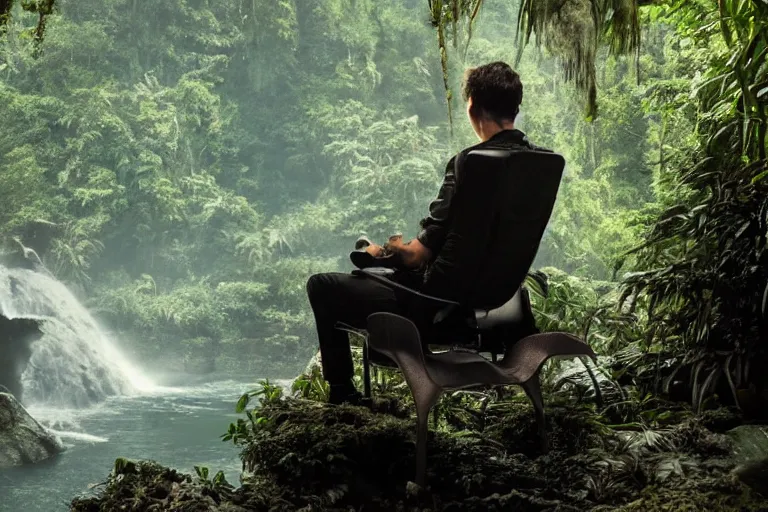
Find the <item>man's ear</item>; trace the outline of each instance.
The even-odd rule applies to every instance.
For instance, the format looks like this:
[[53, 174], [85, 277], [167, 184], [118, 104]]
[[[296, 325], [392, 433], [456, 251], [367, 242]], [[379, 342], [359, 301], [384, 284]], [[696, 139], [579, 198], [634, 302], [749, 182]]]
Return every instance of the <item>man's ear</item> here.
[[488, 120], [483, 109], [473, 104], [469, 105], [469, 114], [478, 124], [482, 122]]

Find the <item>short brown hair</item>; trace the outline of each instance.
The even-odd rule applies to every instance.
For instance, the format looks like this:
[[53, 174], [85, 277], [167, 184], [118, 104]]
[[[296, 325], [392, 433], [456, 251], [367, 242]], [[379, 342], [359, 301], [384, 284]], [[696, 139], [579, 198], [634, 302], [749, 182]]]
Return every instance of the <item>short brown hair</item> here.
[[523, 95], [523, 86], [519, 76], [507, 63], [497, 61], [467, 70], [464, 77], [463, 96], [466, 102], [471, 96], [473, 115], [488, 118], [497, 122], [508, 120], [514, 121], [518, 113]]

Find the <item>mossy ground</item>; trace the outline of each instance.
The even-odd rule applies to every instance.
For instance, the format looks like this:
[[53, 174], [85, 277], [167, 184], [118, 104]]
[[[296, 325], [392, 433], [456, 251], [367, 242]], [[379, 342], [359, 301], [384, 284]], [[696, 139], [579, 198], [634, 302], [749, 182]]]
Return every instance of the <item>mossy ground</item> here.
[[243, 447], [242, 458], [248, 475], [238, 489], [205, 482], [150, 463], [119, 464], [98, 496], [73, 500], [72, 511], [154, 510], [375, 511], [633, 511], [768, 510], [768, 501], [740, 481], [734, 474], [725, 437], [714, 432], [735, 422], [728, 413], [714, 413], [687, 419], [659, 431], [615, 432], [599, 422], [589, 407], [565, 403], [549, 403], [548, 412], [551, 450], [544, 455], [539, 448], [532, 408], [523, 401], [510, 400], [487, 412], [482, 431], [466, 434], [443, 427], [429, 435], [428, 488], [420, 489], [408, 482], [414, 477], [415, 422], [391, 402], [377, 401], [373, 407], [332, 406], [313, 401], [290, 398], [267, 402], [257, 413], [264, 419]]

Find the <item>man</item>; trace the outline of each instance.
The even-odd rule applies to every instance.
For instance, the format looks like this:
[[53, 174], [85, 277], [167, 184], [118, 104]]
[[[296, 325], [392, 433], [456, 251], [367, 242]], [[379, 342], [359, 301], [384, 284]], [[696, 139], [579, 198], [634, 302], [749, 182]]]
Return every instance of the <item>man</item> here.
[[[460, 152], [448, 162], [443, 183], [435, 200], [430, 204], [428, 216], [421, 221], [421, 231], [415, 239], [404, 244], [401, 237], [392, 237], [386, 245], [387, 250], [396, 254], [406, 271], [396, 273], [396, 280], [412, 288], [417, 288], [428, 279], [431, 264], [441, 250], [450, 227], [452, 201], [457, 185], [457, 174], [467, 153], [475, 149], [536, 149], [514, 125], [522, 100], [523, 88], [519, 75], [503, 62], [495, 62], [466, 71], [463, 90], [469, 120], [481, 143]], [[407, 297], [373, 280], [360, 276], [338, 273], [312, 275], [307, 284], [309, 300], [315, 316], [321, 352], [323, 374], [331, 389], [329, 401], [336, 404], [345, 402], [358, 403], [362, 395], [356, 390], [352, 380], [354, 374], [349, 342], [346, 332], [334, 328], [337, 321], [359, 328], [365, 328], [368, 316], [376, 312], [389, 312], [411, 317], [418, 325], [420, 320], [415, 318]], [[375, 256], [380, 256], [385, 248], [371, 243], [365, 250]], [[450, 290], [441, 290], [431, 287], [427, 292], [448, 299]]]

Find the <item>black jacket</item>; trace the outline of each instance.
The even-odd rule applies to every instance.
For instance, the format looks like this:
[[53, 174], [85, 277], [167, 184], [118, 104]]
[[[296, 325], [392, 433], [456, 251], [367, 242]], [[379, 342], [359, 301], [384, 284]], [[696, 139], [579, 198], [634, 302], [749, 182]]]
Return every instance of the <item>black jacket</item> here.
[[451, 159], [447, 164], [444, 179], [436, 199], [432, 201], [429, 207], [429, 215], [420, 221], [421, 231], [416, 238], [431, 251], [433, 261], [438, 254], [444, 243], [450, 227], [451, 201], [455, 193], [457, 178], [457, 168], [461, 169], [461, 163], [470, 151], [478, 149], [539, 149], [530, 143], [524, 133], [519, 130], [502, 130], [488, 140], [463, 150]]

